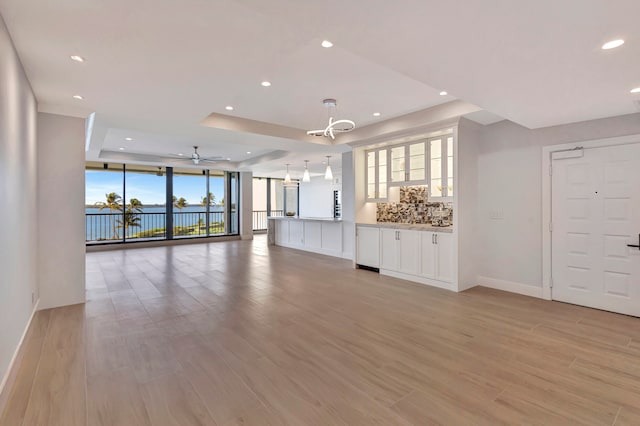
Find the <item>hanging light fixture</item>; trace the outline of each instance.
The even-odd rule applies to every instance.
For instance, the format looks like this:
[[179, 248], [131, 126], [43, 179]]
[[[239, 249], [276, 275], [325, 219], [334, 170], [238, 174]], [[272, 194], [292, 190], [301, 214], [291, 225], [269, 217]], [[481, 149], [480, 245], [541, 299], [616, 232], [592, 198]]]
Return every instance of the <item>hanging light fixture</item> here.
[[305, 168], [302, 180], [304, 182], [310, 182], [310, 176], [308, 168], [308, 164], [309, 160], [304, 160], [305, 162]]
[[291, 164], [286, 164], [286, 174], [284, 180], [284, 185], [290, 185], [292, 182], [291, 177], [289, 171], [289, 165]]
[[332, 171], [330, 165], [330, 157], [332, 156], [326, 156], [327, 160], [327, 166], [325, 172], [325, 180], [333, 180], [333, 176]]
[[329, 117], [328, 125], [324, 129], [312, 130], [307, 131], [307, 135], [314, 136], [323, 136], [333, 141], [336, 139], [336, 133], [349, 132], [355, 129], [355, 122], [347, 119], [335, 120], [333, 115], [337, 113], [337, 101], [334, 99], [324, 99], [323, 104], [327, 109]]

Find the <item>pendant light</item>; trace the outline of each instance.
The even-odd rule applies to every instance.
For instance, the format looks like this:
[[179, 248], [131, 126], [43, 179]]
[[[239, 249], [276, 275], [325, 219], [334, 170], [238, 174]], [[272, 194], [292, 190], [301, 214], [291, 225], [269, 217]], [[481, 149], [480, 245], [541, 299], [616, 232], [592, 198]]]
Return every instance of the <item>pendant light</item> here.
[[333, 180], [333, 176], [332, 171], [330, 165], [330, 157], [332, 156], [326, 156], [327, 160], [327, 165], [325, 173], [325, 180]]
[[308, 164], [309, 160], [304, 160], [305, 162], [305, 168], [302, 180], [304, 182], [310, 182], [310, 176], [308, 168]]
[[292, 182], [289, 172], [289, 165], [291, 164], [286, 164], [286, 174], [284, 180], [284, 185], [290, 185]]

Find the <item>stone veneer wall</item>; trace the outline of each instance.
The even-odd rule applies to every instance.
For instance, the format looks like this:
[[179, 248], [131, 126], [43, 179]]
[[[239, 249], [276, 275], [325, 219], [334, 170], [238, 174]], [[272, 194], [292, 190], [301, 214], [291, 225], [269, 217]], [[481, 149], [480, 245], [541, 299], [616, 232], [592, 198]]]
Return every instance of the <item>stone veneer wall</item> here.
[[400, 188], [400, 197], [399, 202], [385, 203], [377, 203], [376, 215], [378, 222], [388, 222], [414, 224], [427, 224], [431, 223], [433, 212], [442, 206], [451, 210], [449, 218], [451, 223], [453, 211], [452, 208], [452, 203], [434, 202], [428, 202], [427, 186], [404, 186]]

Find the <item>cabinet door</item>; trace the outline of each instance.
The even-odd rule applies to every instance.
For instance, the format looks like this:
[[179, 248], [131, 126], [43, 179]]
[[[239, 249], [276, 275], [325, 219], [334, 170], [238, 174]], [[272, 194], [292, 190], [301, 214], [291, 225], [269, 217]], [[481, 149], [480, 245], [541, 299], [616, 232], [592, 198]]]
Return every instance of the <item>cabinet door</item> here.
[[408, 166], [408, 181], [414, 183], [424, 183], [426, 180], [425, 171], [426, 165], [425, 148], [425, 144], [424, 140], [419, 142], [408, 144], [407, 156]]
[[447, 282], [453, 282], [453, 235], [446, 233], [436, 233], [437, 259], [437, 274], [436, 279]]
[[399, 254], [398, 258], [399, 264], [399, 271], [406, 274], [417, 275], [419, 274], [419, 266], [420, 262], [419, 249], [420, 243], [419, 239], [421, 231], [401, 230], [399, 233]]
[[391, 182], [404, 182], [407, 180], [406, 171], [406, 145], [401, 145], [399, 146], [395, 146], [390, 149]]
[[387, 149], [382, 149], [378, 151], [377, 156], [378, 172], [377, 176], [378, 180], [377, 193], [377, 199], [387, 199], [388, 196], [387, 191], [387, 179], [388, 175], [387, 154]]
[[454, 145], [452, 136], [445, 136], [428, 140], [429, 158], [429, 184], [430, 196], [433, 198], [442, 198], [453, 197], [454, 173]]
[[377, 152], [375, 151], [366, 151], [366, 182], [367, 200], [374, 200], [378, 198], [377, 191], [378, 191], [377, 166], [376, 162]]
[[380, 251], [381, 255], [380, 264], [380, 268], [389, 270], [398, 271], [398, 241], [397, 236], [399, 231], [392, 229], [380, 229]]
[[380, 255], [380, 243], [379, 228], [369, 227], [357, 227], [356, 256], [356, 263], [361, 265], [378, 268], [380, 263], [379, 259]]
[[436, 277], [437, 247], [435, 243], [435, 233], [431, 232], [421, 232], [420, 243], [420, 275], [428, 278], [435, 279]]

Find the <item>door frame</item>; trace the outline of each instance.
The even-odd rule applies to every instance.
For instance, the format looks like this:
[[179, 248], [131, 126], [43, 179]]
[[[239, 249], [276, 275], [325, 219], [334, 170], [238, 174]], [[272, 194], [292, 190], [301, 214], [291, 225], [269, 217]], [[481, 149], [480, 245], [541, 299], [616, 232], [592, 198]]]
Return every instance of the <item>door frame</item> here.
[[554, 152], [563, 151], [578, 148], [601, 148], [613, 146], [640, 143], [640, 133], [626, 136], [598, 139], [556, 145], [542, 146], [542, 219], [541, 223], [542, 243], [542, 298], [548, 300], [552, 300], [551, 274], [552, 270], [552, 247], [551, 230], [552, 206], [552, 183], [551, 174], [552, 156]]

